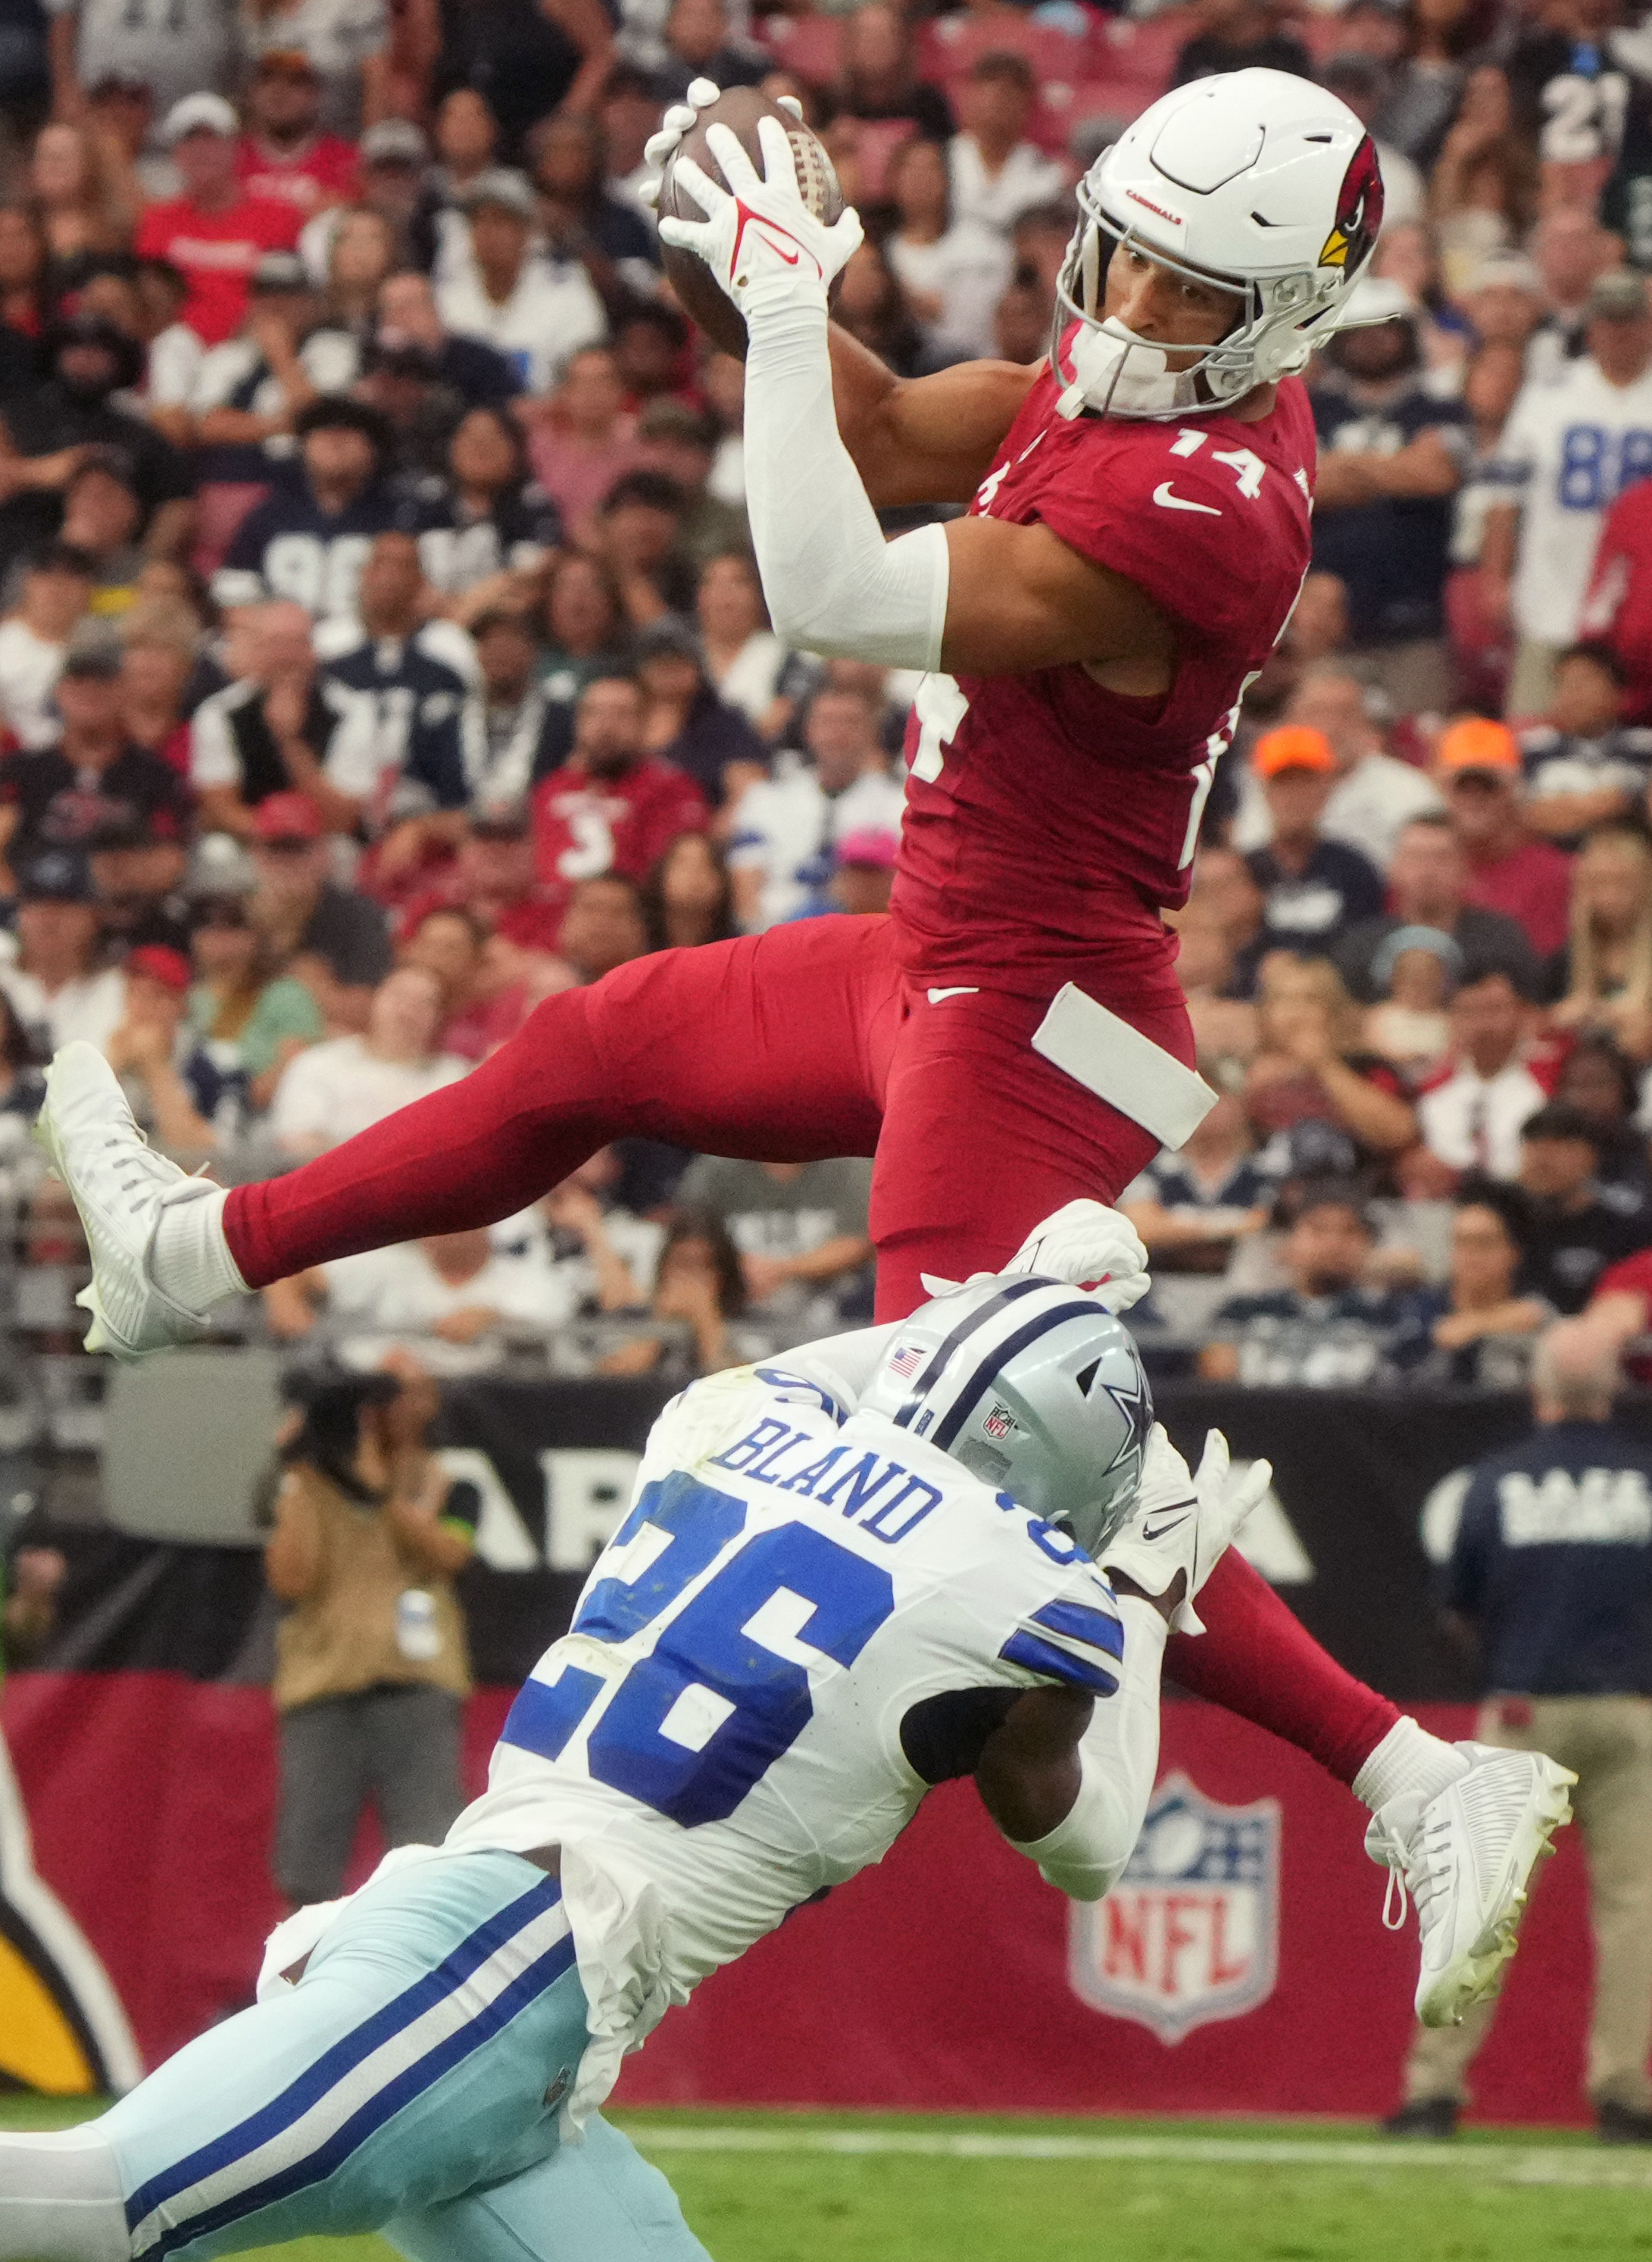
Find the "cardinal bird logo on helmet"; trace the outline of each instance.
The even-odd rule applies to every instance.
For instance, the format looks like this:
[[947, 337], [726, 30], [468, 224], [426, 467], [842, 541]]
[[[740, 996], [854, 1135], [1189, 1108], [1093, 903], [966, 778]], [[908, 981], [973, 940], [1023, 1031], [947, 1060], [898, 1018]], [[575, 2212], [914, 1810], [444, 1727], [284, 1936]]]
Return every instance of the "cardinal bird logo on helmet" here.
[[1340, 191], [1334, 224], [1319, 253], [1318, 265], [1342, 269], [1346, 274], [1358, 270], [1381, 229], [1384, 205], [1384, 193], [1375, 146], [1368, 134], [1362, 139], [1347, 168]]

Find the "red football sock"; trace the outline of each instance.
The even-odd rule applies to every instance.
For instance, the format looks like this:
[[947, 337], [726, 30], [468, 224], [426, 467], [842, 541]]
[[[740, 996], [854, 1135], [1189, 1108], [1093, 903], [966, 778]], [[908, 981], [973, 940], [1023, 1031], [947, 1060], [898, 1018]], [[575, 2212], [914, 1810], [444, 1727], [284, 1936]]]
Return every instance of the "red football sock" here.
[[1208, 1630], [1202, 1637], [1173, 1637], [1166, 1652], [1165, 1673], [1191, 1694], [1218, 1704], [1304, 1750], [1349, 1786], [1367, 1757], [1401, 1717], [1398, 1707], [1343, 1670], [1317, 1642], [1237, 1549], [1229, 1549], [1199, 1596], [1196, 1607]]

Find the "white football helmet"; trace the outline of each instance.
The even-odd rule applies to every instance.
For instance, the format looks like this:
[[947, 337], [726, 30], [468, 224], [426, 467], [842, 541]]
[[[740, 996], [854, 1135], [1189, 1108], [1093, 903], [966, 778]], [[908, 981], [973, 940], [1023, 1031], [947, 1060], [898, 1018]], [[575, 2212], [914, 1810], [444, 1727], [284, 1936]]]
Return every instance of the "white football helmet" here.
[[[1253, 68], [1198, 80], [1160, 97], [1093, 165], [1077, 189], [1080, 216], [1058, 286], [1051, 361], [1065, 386], [1060, 410], [1168, 419], [1215, 412], [1263, 383], [1298, 370], [1338, 327], [1350, 292], [1374, 252], [1384, 198], [1375, 147], [1360, 119], [1340, 99], [1304, 78], [1268, 69]], [[1229, 333], [1183, 372], [1170, 371], [1164, 350], [1103, 313], [1106, 268], [1118, 242], [1130, 241], [1160, 265], [1239, 293], [1244, 303]]]

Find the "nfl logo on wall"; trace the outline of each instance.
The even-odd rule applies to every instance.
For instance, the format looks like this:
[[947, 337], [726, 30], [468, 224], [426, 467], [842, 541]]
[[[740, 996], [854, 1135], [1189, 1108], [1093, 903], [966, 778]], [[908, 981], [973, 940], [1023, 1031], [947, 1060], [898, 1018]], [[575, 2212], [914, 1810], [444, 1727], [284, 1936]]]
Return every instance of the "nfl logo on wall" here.
[[1167, 1776], [1154, 1792], [1137, 1847], [1119, 1882], [1102, 1903], [1070, 1905], [1069, 1965], [1071, 1983], [1081, 1999], [1100, 2011], [1146, 2025], [1166, 2044], [1175, 2044], [1200, 2025], [1239, 2016], [1267, 2000], [1276, 1985], [1278, 1941], [1280, 1807], [1271, 1797], [1240, 1808], [1219, 1805], [1179, 1773]]

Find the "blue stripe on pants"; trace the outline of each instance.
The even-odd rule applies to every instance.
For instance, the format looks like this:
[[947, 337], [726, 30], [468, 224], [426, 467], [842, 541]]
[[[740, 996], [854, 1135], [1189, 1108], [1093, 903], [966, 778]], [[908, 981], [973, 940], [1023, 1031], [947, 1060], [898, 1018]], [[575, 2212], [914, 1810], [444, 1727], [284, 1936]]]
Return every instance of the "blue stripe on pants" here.
[[298, 1986], [200, 2035], [113, 2108], [100, 2125], [119, 2162], [138, 2253], [151, 2262], [178, 2254], [195, 2261], [288, 2238], [374, 2230], [400, 2209], [432, 2205], [540, 2162], [557, 2148], [557, 2124], [546, 2090], [574, 2074], [586, 2042], [585, 2003], [557, 1887], [516, 1855], [492, 1852], [413, 1864], [369, 1886], [321, 1939]]

